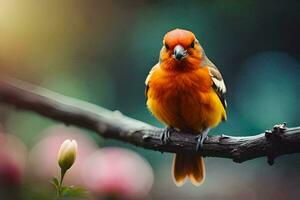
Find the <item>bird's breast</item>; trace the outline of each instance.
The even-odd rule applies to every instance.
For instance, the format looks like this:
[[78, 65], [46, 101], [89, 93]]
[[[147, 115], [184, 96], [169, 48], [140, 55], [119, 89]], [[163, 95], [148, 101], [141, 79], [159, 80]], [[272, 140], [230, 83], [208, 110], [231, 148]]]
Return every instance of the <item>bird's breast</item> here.
[[199, 70], [190, 72], [171, 72], [166, 73], [162, 71], [153, 74], [149, 83], [148, 99], [147, 104], [152, 113], [161, 121], [168, 125], [181, 129], [191, 129], [197, 131], [201, 130], [209, 126], [216, 125], [221, 117], [221, 112], [220, 101], [212, 88], [212, 82], [207, 68], [199, 68]]

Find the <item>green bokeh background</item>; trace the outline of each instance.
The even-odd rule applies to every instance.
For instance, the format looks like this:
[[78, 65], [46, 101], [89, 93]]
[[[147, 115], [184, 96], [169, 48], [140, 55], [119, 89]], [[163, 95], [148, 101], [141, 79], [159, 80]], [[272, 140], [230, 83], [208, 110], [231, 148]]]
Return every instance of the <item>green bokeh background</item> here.
[[[152, 1], [148, 0], [134, 1], [70, 1], [2, 0], [0, 4], [0, 67], [3, 72], [42, 86], [65, 95], [85, 100], [112, 110], [118, 110], [131, 117], [162, 127], [160, 123], [150, 115], [145, 106], [144, 81], [151, 67], [157, 62], [164, 34], [175, 28], [183, 28], [193, 31], [204, 48], [208, 56], [218, 67], [222, 73], [228, 89], [227, 99], [228, 103], [228, 121], [210, 132], [210, 134], [251, 135], [270, 129], [276, 123], [287, 122], [288, 126], [299, 126], [300, 72], [300, 1], [263, 1], [255, 0], [235, 1], [231, 0], [225, 1]], [[104, 140], [91, 132], [85, 131], [93, 136], [100, 146], [120, 146], [133, 149], [149, 161], [155, 172], [155, 180], [150, 199], [236, 199], [297, 199], [300, 193], [297, 189], [300, 178], [300, 155], [285, 156], [277, 159], [274, 166], [268, 166], [265, 158], [258, 159], [241, 164], [236, 164], [224, 159], [207, 158], [207, 181], [201, 188], [195, 188], [189, 183], [178, 189], [172, 182], [170, 173], [171, 163], [171, 154], [162, 154], [133, 147], [116, 141]], [[5, 114], [5, 126], [9, 132], [18, 135], [30, 147], [37, 141], [42, 130], [57, 123], [31, 113], [9, 110]]]

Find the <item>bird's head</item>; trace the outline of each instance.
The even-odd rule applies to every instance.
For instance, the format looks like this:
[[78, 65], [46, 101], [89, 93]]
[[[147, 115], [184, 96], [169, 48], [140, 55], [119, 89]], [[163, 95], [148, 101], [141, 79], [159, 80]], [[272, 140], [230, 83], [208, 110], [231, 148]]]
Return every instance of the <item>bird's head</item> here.
[[164, 37], [163, 42], [163, 46], [160, 52], [160, 63], [164, 65], [165, 68], [174, 68], [184, 70], [199, 67], [201, 60], [204, 55], [203, 50], [201, 46], [193, 33], [189, 31], [181, 29], [176, 29], [167, 33]]

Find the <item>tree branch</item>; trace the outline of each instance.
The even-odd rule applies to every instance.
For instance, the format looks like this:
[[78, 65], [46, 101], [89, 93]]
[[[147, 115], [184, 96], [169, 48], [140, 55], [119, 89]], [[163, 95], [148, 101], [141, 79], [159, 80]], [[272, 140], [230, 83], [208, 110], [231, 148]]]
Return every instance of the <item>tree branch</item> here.
[[[164, 130], [123, 115], [118, 111], [111, 111], [89, 103], [55, 93], [46, 89], [17, 80], [9, 78], [1, 78], [0, 83], [0, 102], [6, 104], [11, 105], [23, 110], [33, 111], [41, 115], [64, 123], [68, 125], [70, 124], [86, 128], [94, 131], [103, 137], [114, 139], [130, 143], [137, 146], [162, 152], [183, 153], [196, 153], [196, 136], [180, 132], [172, 133], [170, 140], [167, 144], [162, 144], [159, 137]], [[203, 149], [200, 153], [204, 156], [227, 158], [231, 159], [236, 162], [241, 162], [260, 157], [267, 156], [269, 164], [273, 164], [273, 160], [280, 155], [296, 153], [300, 153], [300, 127], [288, 128], [284, 124], [276, 125], [271, 131], [248, 137], [236, 137], [224, 135], [216, 136], [209, 136], [205, 141]]]

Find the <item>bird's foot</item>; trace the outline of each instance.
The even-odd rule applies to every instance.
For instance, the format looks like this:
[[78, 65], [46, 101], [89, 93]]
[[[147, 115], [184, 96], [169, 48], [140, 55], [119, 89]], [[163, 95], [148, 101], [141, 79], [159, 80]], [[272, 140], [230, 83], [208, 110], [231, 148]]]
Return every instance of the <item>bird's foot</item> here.
[[175, 131], [176, 130], [172, 127], [166, 127], [163, 131], [163, 132], [160, 137], [160, 139], [163, 145], [164, 144], [165, 144], [169, 142], [170, 140], [171, 133]]
[[196, 137], [197, 141], [196, 151], [199, 152], [202, 150], [204, 141], [207, 137], [208, 135], [208, 133], [210, 129], [208, 128], [204, 130], [201, 134]]

